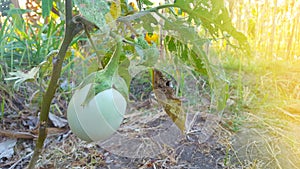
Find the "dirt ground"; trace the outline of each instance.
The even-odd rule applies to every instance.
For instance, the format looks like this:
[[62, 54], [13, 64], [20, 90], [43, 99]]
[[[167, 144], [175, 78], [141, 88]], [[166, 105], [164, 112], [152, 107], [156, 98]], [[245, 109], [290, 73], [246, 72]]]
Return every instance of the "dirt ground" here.
[[[146, 77], [139, 77], [131, 83], [135, 86], [131, 91], [132, 100], [128, 107], [127, 113], [119, 130], [109, 139], [103, 142], [95, 143], [87, 143], [77, 138], [69, 129], [68, 125], [65, 123], [66, 115], [58, 112], [54, 115], [57, 119], [50, 119], [48, 134], [49, 136], [46, 140], [45, 147], [37, 166], [41, 168], [131, 168], [199, 168], [203, 169], [220, 168], [225, 168], [229, 163], [228, 158], [230, 149], [228, 145], [231, 133], [222, 126], [222, 119], [217, 115], [208, 113], [210, 102], [208, 93], [197, 91], [196, 94], [190, 94], [186, 99], [191, 100], [184, 103], [187, 114], [187, 123], [188, 128], [187, 133], [183, 134], [155, 101], [151, 96], [151, 90], [148, 91], [150, 79], [146, 73]], [[38, 118], [30, 106], [23, 103], [27, 99], [21, 93], [10, 97], [9, 103], [14, 106], [4, 116], [1, 120], [1, 134], [0, 141], [3, 147], [7, 147], [6, 155], [2, 153], [0, 161], [0, 168], [23, 168], [27, 166], [33, 151], [36, 137], [37, 136], [36, 127], [38, 123]], [[195, 93], [195, 89], [197, 90], [201, 88], [199, 81], [196, 80], [185, 85], [186, 92]], [[60, 108], [60, 112], [66, 112], [67, 102], [63, 100], [62, 96], [57, 95], [54, 101]], [[6, 97], [8, 92], [3, 91], [1, 95]], [[170, 79], [174, 82], [171, 75]]]
[[[188, 81], [183, 89], [185, 100], [184, 105], [187, 115], [187, 131], [184, 135], [165, 113], [162, 108], [151, 96], [151, 92], [144, 89], [148, 82], [138, 80], [135, 89], [130, 92], [133, 96], [122, 124], [118, 131], [106, 141], [95, 143], [87, 143], [81, 140], [70, 131], [66, 121], [66, 114], [60, 112], [66, 112], [67, 102], [62, 95], [57, 94], [54, 100], [60, 111], [52, 107], [54, 117], [50, 118], [48, 134], [42, 154], [36, 166], [40, 168], [103, 168], [114, 169], [123, 168], [132, 169], [136, 168], [145, 169], [171, 168], [186, 169], [251, 168], [278, 168], [277, 163], [284, 161], [285, 157], [274, 158], [279, 150], [273, 141], [279, 138], [270, 133], [266, 134], [256, 125], [263, 122], [246, 112], [242, 112], [245, 118], [240, 122], [253, 121], [240, 127], [238, 132], [232, 130], [234, 124], [229, 109], [226, 110], [221, 118], [218, 114], [209, 113], [210, 101], [209, 92], [203, 79], [189, 80], [193, 77], [185, 77]], [[7, 113], [1, 118], [0, 139], [0, 168], [6, 169], [11, 168], [21, 169], [27, 166], [32, 155], [37, 134], [36, 127], [38, 123], [37, 108], [27, 103], [25, 92], [9, 96], [7, 90], [1, 90], [1, 97], [7, 97], [5, 108]], [[291, 159], [292, 163], [285, 165], [297, 169], [297, 159]], [[229, 105], [234, 106], [234, 98]], [[143, 95], [141, 91], [149, 92]], [[278, 150], [272, 153], [267, 153], [274, 150]]]
[[[55, 133], [47, 139], [44, 151], [38, 165], [39, 168], [130, 168], [205, 168], [209, 169], [214, 168], [224, 168], [225, 163], [228, 152], [227, 140], [230, 136], [222, 127], [218, 118], [213, 115], [202, 113], [192, 115], [195, 123], [192, 126], [192, 130], [187, 135], [182, 135], [179, 129], [174, 125], [167, 115], [160, 113], [157, 118], [153, 120], [141, 121], [130, 125], [130, 129], [125, 122], [114, 136], [105, 142], [97, 143], [87, 143], [80, 140], [67, 129], [61, 133]], [[34, 141], [31, 139], [17, 139], [14, 148], [14, 152], [11, 158], [1, 158], [1, 168], [24, 168], [28, 163], [30, 155], [34, 148]], [[7, 137], [1, 137], [1, 142], [8, 141]]]

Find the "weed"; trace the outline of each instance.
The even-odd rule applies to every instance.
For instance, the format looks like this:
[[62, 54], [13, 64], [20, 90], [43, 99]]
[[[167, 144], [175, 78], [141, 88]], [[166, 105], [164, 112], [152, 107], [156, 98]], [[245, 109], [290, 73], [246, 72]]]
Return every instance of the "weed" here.
[[10, 21], [8, 16], [5, 20], [2, 28], [0, 32], [1, 46], [1, 57], [6, 63], [10, 69], [12, 71], [21, 67], [32, 67], [37, 65], [44, 60], [45, 56], [52, 50], [58, 49], [60, 43], [59, 43], [62, 39], [62, 34], [64, 29], [63, 25], [64, 21], [59, 24], [54, 24], [55, 21], [51, 20], [45, 25], [36, 25], [34, 26], [29, 23], [25, 23], [22, 25], [23, 29], [18, 28], [15, 20]]
[[5, 105], [5, 100], [2, 96], [1, 109], [0, 121], [1, 120], [2, 120], [4, 116], [4, 113], [5, 109], [4, 111]]

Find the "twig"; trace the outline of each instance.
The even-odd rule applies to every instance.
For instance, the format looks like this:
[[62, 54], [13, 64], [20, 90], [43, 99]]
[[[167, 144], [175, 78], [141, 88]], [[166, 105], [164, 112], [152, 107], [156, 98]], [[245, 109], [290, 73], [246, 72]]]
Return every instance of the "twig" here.
[[31, 155], [35, 152], [30, 152], [30, 153], [23, 157], [17, 161], [11, 166], [10, 167], [9, 169], [11, 169], [15, 168], [17, 164], [21, 162], [23, 160], [31, 156], [33, 156]]
[[92, 39], [88, 29], [87, 30], [86, 26], [84, 26], [85, 32], [88, 38], [89, 42], [90, 42], [92, 47], [94, 50], [96, 54], [98, 59], [100, 60], [99, 63], [100, 68], [103, 69], [103, 65], [105, 64], [101, 63], [102, 59], [100, 58], [102, 58], [97, 49]]
[[95, 52], [97, 56], [100, 61], [99, 64], [101, 65], [99, 65], [101, 69], [103, 69], [103, 65], [105, 64], [101, 63], [101, 56], [98, 51], [91, 37], [90, 32], [94, 30], [98, 30], [100, 28], [97, 25], [80, 16], [75, 16], [73, 20], [77, 23], [82, 23], [86, 34], [90, 43], [91, 43], [91, 45]]
[[0, 128], [0, 136], [2, 136], [10, 138], [14, 138], [29, 139], [33, 139], [37, 137], [37, 136], [29, 132], [21, 132], [11, 131], [1, 130]]

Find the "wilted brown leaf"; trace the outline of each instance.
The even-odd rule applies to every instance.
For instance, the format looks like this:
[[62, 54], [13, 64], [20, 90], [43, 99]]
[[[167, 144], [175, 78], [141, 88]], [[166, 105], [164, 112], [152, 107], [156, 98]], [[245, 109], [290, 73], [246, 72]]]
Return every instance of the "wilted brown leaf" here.
[[153, 77], [152, 81], [153, 85], [153, 90], [156, 97], [158, 101], [158, 103], [162, 105], [164, 109], [167, 114], [182, 132], [186, 131], [185, 130], [185, 127], [186, 115], [182, 107], [182, 103], [180, 99], [175, 97], [174, 94], [174, 90], [170, 85], [170, 81], [165, 78], [162, 73], [162, 72], [156, 69], [153, 69]]

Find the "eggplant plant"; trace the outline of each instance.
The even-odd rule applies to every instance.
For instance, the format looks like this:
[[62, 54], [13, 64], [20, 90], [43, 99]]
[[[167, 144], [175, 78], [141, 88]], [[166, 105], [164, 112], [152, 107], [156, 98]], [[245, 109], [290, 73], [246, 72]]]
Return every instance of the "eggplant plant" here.
[[[102, 53], [107, 53], [104, 46], [114, 44], [108, 41], [110, 36], [116, 43], [116, 51], [109, 57], [111, 61], [106, 65], [102, 65], [100, 60], [100, 67], [105, 66], [103, 70], [98, 71], [85, 78], [77, 91], [80, 93], [83, 88], [87, 93], [82, 96], [86, 99], [79, 98], [83, 102], [69, 105], [68, 117], [71, 128], [77, 135], [85, 140], [92, 141], [99, 141], [108, 137], [100, 137], [101, 133], [99, 131], [99, 140], [95, 140], [91, 139], [90, 131], [87, 130], [83, 121], [81, 124], [80, 113], [85, 112], [85, 109], [90, 109], [89, 102], [98, 96], [98, 94], [107, 90], [115, 90], [121, 94], [126, 100], [128, 97], [128, 85], [131, 78], [129, 74], [118, 75], [119, 70], [118, 66], [120, 55], [126, 53], [126, 48], [122, 48], [122, 42], [134, 46], [134, 51], [140, 58], [139, 65], [147, 67], [154, 68], [159, 56], [159, 51], [158, 46], [165, 48], [170, 52], [177, 53], [173, 56], [193, 68], [194, 71], [208, 77], [212, 90], [213, 101], [217, 108], [213, 111], [220, 112], [224, 109], [227, 98], [227, 85], [222, 78], [222, 72], [214, 67], [203, 49], [204, 44], [210, 42], [201, 32], [202, 29], [210, 33], [212, 38], [218, 38], [220, 35], [230, 41], [227, 34], [238, 40], [238, 47], [248, 52], [248, 45], [245, 36], [241, 33], [235, 30], [231, 23], [223, 1], [183, 1], [179, 0], [171, 4], [166, 4], [142, 10], [136, 7], [131, 12], [129, 7], [133, 4], [128, 4], [124, 1], [112, 1], [110, 7], [105, 0], [96, 1], [80, 0], [74, 0], [80, 12], [89, 22], [93, 22], [99, 28], [97, 32], [92, 35], [96, 37], [100, 35], [104, 38], [95, 42], [90, 38], [90, 42], [97, 54]], [[182, 109], [182, 102], [174, 96], [168, 86], [160, 85], [158, 81], [163, 78], [154, 78], [153, 84], [154, 92], [159, 102], [164, 108], [166, 112], [183, 133], [185, 129], [185, 114]], [[167, 32], [166, 35], [161, 34], [161, 39], [165, 39], [164, 43], [157, 44], [150, 40], [148, 33], [144, 34], [142, 32], [151, 32], [155, 31], [153, 27], [161, 27], [161, 30]], [[124, 112], [114, 111], [119, 107], [117, 102], [107, 114], [124, 114]], [[99, 128], [106, 128], [106, 123], [97, 124], [89, 129]], [[165, 15], [160, 10], [171, 10], [178, 11]], [[115, 118], [116, 124], [112, 123], [113, 126], [118, 126], [121, 122], [119, 118]], [[106, 114], [94, 105], [98, 114]], [[186, 13], [183, 17], [178, 12], [179, 8], [181, 12]], [[81, 125], [80, 131], [76, 132], [78, 124]], [[75, 94], [72, 101], [81, 96]], [[135, 36], [134, 40], [130, 40], [128, 36]], [[78, 119], [73, 118], [75, 113]], [[89, 125], [88, 120], [86, 120], [86, 125]], [[103, 56], [97, 56], [102, 60]], [[89, 87], [88, 91], [86, 88], [87, 84]], [[76, 109], [79, 104], [81, 108]], [[195, 30], [200, 28], [200, 32]], [[158, 75], [158, 71], [153, 71]], [[114, 131], [118, 128], [113, 127]]]

